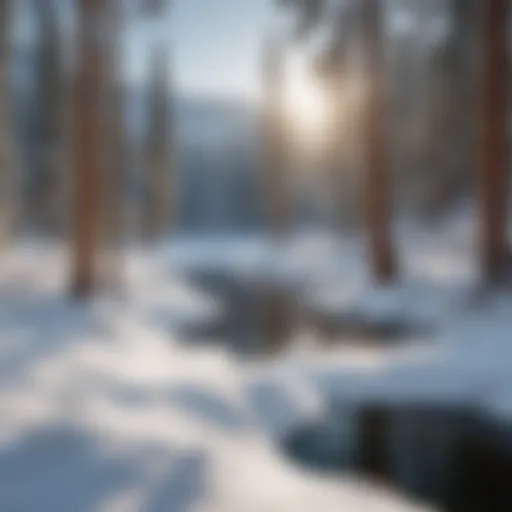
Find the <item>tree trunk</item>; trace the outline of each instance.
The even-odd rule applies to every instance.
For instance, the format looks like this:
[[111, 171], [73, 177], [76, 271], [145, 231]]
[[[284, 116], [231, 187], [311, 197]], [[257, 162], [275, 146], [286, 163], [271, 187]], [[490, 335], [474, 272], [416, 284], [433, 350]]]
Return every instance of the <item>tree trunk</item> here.
[[99, 232], [100, 186], [101, 172], [100, 131], [101, 117], [100, 113], [101, 79], [101, 21], [105, 6], [103, 0], [80, 0], [78, 7], [79, 22], [78, 29], [78, 49], [79, 53], [77, 65], [75, 109], [75, 227], [73, 244], [74, 260], [72, 291], [78, 298], [86, 298], [93, 292], [95, 284], [95, 270]]
[[62, 234], [65, 216], [64, 205], [64, 188], [65, 180], [64, 171], [61, 165], [62, 156], [63, 118], [64, 95], [62, 57], [60, 50], [61, 41], [59, 34], [57, 5], [53, 0], [39, 0], [35, 4], [39, 35], [36, 54], [35, 101], [37, 108], [34, 113], [35, 139], [31, 147], [33, 165], [29, 169], [31, 185], [26, 199], [25, 218], [31, 228], [42, 229], [44, 233]]
[[0, 0], [0, 247], [8, 240], [12, 232], [15, 214], [15, 185], [14, 181], [15, 175], [14, 168], [15, 164], [14, 153], [15, 147], [11, 105], [12, 105], [10, 76], [10, 66], [11, 48], [9, 43], [10, 25], [12, 4], [10, 0]]
[[266, 106], [263, 130], [263, 201], [266, 217], [266, 222], [270, 232], [277, 237], [281, 237], [289, 231], [291, 218], [289, 192], [287, 176], [288, 164], [288, 134], [283, 103], [283, 83], [284, 75], [282, 50], [278, 43], [270, 42], [265, 50], [263, 71], [265, 76], [266, 92]]
[[503, 277], [508, 265], [508, 252], [506, 227], [507, 205], [507, 173], [508, 159], [507, 134], [508, 102], [508, 39], [507, 35], [509, 7], [509, 0], [485, 0], [482, 7], [483, 38], [482, 67], [482, 93], [481, 131], [480, 149], [481, 153], [480, 190], [481, 251], [483, 273], [488, 281], [498, 281]]
[[169, 60], [169, 55], [166, 41], [159, 41], [153, 50], [153, 60], [152, 79], [149, 102], [149, 120], [150, 124], [145, 145], [145, 163], [144, 176], [145, 182], [144, 229], [143, 235], [146, 240], [153, 242], [167, 233], [170, 229], [172, 205], [172, 192], [173, 126], [173, 120], [170, 113]]
[[104, 140], [108, 142], [108, 146], [103, 164], [102, 197], [102, 228], [103, 235], [102, 282], [113, 290], [120, 290], [123, 279], [123, 272], [122, 249], [125, 224], [125, 185], [126, 155], [127, 151], [124, 113], [125, 91], [124, 83], [121, 74], [121, 52], [123, 21], [122, 4], [120, 0], [110, 0], [108, 7], [108, 17], [109, 35], [107, 39], [106, 60], [107, 64], [105, 74], [106, 88], [102, 103], [105, 114], [103, 122], [104, 132]]
[[367, 85], [367, 96], [365, 109], [364, 130], [364, 163], [366, 172], [364, 185], [366, 213], [369, 233], [369, 249], [373, 276], [376, 281], [382, 284], [393, 280], [396, 275], [396, 264], [392, 240], [390, 221], [390, 211], [388, 157], [385, 136], [385, 102], [386, 98], [383, 62], [383, 27], [381, 7], [381, 0], [363, 0], [363, 28], [365, 61]]

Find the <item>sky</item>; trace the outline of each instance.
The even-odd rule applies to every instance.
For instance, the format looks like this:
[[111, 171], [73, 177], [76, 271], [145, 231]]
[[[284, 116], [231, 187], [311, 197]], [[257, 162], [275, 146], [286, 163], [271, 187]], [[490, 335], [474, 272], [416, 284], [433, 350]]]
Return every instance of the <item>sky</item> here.
[[[161, 20], [159, 29], [158, 23], [152, 22], [138, 29], [149, 46], [156, 37], [166, 37], [171, 44], [173, 83], [180, 94], [197, 96], [236, 97], [253, 99], [258, 97], [261, 83], [261, 54], [265, 37], [270, 31], [276, 17], [276, 13], [273, 0], [175, 0], [167, 20]], [[139, 80], [144, 74], [144, 67], [147, 62], [147, 49], [142, 49], [137, 37], [130, 37], [132, 48], [130, 62], [133, 78]]]
[[[275, 0], [172, 0], [168, 13], [160, 19], [134, 23], [133, 8], [127, 8], [126, 43], [125, 62], [127, 78], [134, 83], [143, 83], [147, 73], [151, 46], [161, 37], [171, 44], [170, 67], [175, 87], [181, 95], [249, 98], [258, 99], [261, 86], [261, 62], [264, 42], [270, 33], [274, 31], [282, 18], [278, 13]], [[30, 6], [35, 0], [18, 0], [16, 20], [18, 42], [32, 44], [36, 28]], [[56, 0], [61, 14], [69, 13], [69, 6], [73, 4], [73, 0]], [[125, 7], [133, 4], [135, 0], [125, 0]], [[70, 28], [72, 24], [69, 20], [62, 25]]]
[[255, 95], [260, 81], [261, 52], [265, 34], [269, 31], [271, 12], [270, 0], [177, 0], [174, 8], [172, 25], [175, 39], [176, 71], [180, 86], [187, 90], [199, 92], [206, 91], [214, 94]]

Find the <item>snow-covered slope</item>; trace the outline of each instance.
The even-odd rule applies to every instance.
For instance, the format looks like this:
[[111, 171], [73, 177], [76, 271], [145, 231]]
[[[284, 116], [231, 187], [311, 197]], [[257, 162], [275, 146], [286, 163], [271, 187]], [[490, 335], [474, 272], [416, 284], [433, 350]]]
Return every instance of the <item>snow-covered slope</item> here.
[[171, 326], [156, 320], [164, 309], [186, 308], [197, 315], [210, 308], [210, 302], [187, 289], [162, 263], [162, 259], [149, 254], [131, 253], [128, 264], [130, 284], [123, 298], [99, 298], [87, 306], [72, 303], [65, 298], [65, 250], [25, 244], [15, 248], [2, 264], [0, 285], [0, 509], [8, 511], [53, 511], [243, 512], [378, 511], [422, 510], [384, 489], [352, 479], [328, 478], [296, 468], [277, 451], [275, 440], [284, 430], [314, 413], [319, 403], [289, 377], [285, 360], [278, 380], [272, 379], [272, 368], [237, 361], [221, 348], [191, 348], [172, 334]]

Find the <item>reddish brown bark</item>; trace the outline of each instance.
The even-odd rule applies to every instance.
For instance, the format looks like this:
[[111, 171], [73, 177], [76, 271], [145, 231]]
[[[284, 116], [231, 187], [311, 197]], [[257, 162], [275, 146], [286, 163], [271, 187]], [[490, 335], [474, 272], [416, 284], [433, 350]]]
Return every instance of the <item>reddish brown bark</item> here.
[[502, 278], [508, 266], [508, 253], [506, 217], [507, 213], [507, 176], [508, 158], [507, 135], [508, 99], [508, 58], [507, 35], [509, 8], [509, 0], [485, 0], [482, 7], [483, 40], [482, 63], [480, 149], [481, 153], [480, 176], [480, 235], [482, 266], [485, 277], [490, 281], [496, 281]]
[[99, 105], [101, 90], [101, 54], [100, 21], [104, 8], [104, 0], [80, 0], [78, 5], [79, 17], [78, 54], [75, 97], [75, 125], [74, 129], [75, 145], [75, 227], [73, 237], [73, 253], [74, 257], [72, 291], [77, 297], [88, 297], [95, 287], [95, 269], [99, 232], [100, 189], [101, 169], [100, 140], [100, 129], [101, 119]]
[[383, 61], [383, 36], [381, 0], [363, 0], [363, 18], [364, 46], [367, 86], [367, 98], [365, 107], [363, 156], [365, 168], [364, 186], [366, 218], [367, 222], [370, 259], [374, 279], [381, 284], [391, 281], [396, 275], [396, 264], [392, 240], [390, 221], [390, 190], [387, 147], [385, 136], [385, 91]]

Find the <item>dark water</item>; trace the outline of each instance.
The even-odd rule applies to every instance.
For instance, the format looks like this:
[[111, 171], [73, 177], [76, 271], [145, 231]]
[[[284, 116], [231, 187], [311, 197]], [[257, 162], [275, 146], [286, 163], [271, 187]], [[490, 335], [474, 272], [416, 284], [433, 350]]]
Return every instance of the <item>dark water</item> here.
[[[377, 404], [359, 403], [349, 409], [333, 404], [332, 412], [316, 423], [302, 426], [281, 439], [281, 451], [293, 463], [320, 473], [355, 473], [362, 476], [381, 479], [405, 494], [424, 500], [439, 510], [459, 512], [512, 512], [512, 425], [500, 425], [474, 408], [463, 408], [459, 405], [417, 404], [384, 407]], [[235, 353], [247, 356], [275, 354], [292, 339], [297, 330], [297, 293], [293, 288], [268, 280], [251, 280], [216, 270], [197, 272], [189, 276], [190, 282], [221, 302], [225, 313], [212, 325], [204, 326], [203, 332], [194, 335], [216, 336]], [[378, 330], [370, 335], [385, 343], [401, 339], [402, 327], [393, 327], [390, 333], [384, 325], [385, 337]], [[368, 337], [363, 329], [362, 341]]]
[[228, 271], [203, 271], [193, 272], [188, 278], [192, 285], [200, 289], [220, 303], [223, 314], [207, 326], [203, 326], [193, 334], [197, 337], [214, 338], [221, 339], [235, 353], [249, 356], [273, 354], [283, 348], [293, 336], [296, 326], [296, 294], [292, 288], [266, 279], [258, 279], [237, 276]]
[[343, 425], [343, 410], [331, 414], [322, 422], [302, 427], [283, 440], [282, 448], [287, 458], [304, 467], [330, 473], [347, 472], [382, 480], [399, 491], [432, 504], [437, 510], [473, 512], [503, 512], [512, 510], [512, 426], [498, 423], [481, 415], [477, 411], [431, 405], [387, 408], [362, 404], [353, 417], [352, 431], [348, 434]]

